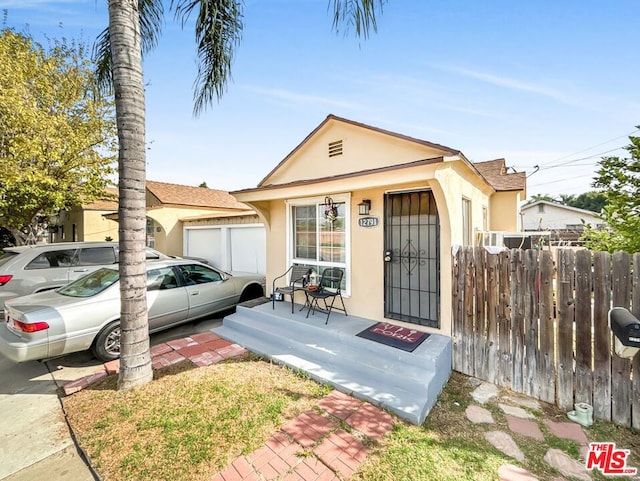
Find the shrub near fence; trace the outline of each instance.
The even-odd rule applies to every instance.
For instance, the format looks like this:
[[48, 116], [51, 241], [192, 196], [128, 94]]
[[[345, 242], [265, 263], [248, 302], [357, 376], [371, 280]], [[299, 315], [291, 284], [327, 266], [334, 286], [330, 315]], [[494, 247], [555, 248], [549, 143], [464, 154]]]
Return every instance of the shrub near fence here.
[[556, 405], [566, 411], [572, 410], [575, 402], [586, 402], [594, 407], [594, 418], [640, 429], [640, 353], [632, 361], [615, 355], [612, 333], [608, 325], [608, 310], [614, 306], [626, 307], [640, 319], [640, 254], [617, 253], [558, 250], [555, 260], [551, 251], [522, 250], [514, 249], [497, 254], [489, 254], [483, 247], [459, 249], [454, 258], [453, 299], [453, 322], [454, 370], [464, 373]]

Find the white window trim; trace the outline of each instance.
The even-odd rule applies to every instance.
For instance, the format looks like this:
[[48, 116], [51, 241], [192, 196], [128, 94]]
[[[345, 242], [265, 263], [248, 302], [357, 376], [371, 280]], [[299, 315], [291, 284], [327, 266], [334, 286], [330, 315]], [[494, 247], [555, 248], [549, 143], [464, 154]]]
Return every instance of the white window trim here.
[[[351, 291], [351, 210], [351, 193], [341, 193], [329, 195], [335, 204], [345, 202], [345, 288], [342, 292], [343, 297], [350, 297]], [[287, 266], [297, 263], [304, 263], [310, 261], [307, 259], [298, 259], [293, 257], [294, 250], [292, 233], [293, 229], [291, 211], [293, 206], [316, 204], [324, 204], [325, 196], [315, 196], [311, 197], [289, 199], [285, 200], [286, 210], [286, 252]], [[335, 263], [323, 262], [319, 262], [319, 265], [335, 265]]]

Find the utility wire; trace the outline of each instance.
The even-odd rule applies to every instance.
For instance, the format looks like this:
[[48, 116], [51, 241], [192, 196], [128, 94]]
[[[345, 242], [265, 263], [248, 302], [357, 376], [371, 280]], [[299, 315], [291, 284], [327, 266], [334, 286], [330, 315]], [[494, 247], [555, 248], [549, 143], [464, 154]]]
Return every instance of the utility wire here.
[[[537, 164], [541, 166], [554, 163], [584, 152], [586, 152], [595, 148], [606, 144], [619, 139], [623, 138], [627, 138], [635, 133], [640, 131], [640, 129], [635, 129], [635, 130], [626, 135], [619, 136], [600, 143], [584, 149], [564, 156], [544, 163]], [[616, 150], [618, 149], [613, 149]], [[600, 154], [595, 154], [598, 155]]]

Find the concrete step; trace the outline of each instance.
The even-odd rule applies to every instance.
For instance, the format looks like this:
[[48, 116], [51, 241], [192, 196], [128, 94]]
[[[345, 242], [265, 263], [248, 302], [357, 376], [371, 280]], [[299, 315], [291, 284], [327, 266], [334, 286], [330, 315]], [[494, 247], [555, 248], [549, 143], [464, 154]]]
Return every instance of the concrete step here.
[[342, 391], [386, 408], [395, 414], [415, 424], [421, 424], [434, 404], [451, 371], [451, 339], [445, 336], [433, 334], [412, 352], [408, 352], [359, 337], [355, 335], [378, 321], [346, 315], [338, 310], [332, 313], [328, 325], [324, 324], [325, 316], [318, 313], [306, 318], [306, 311], [298, 312], [298, 305], [292, 315], [290, 303], [277, 302], [273, 311], [270, 303], [252, 307], [237, 306], [236, 313], [224, 318], [222, 326], [212, 330], [218, 335], [243, 346], [251, 351], [275, 361], [303, 371], [318, 381], [327, 383]]

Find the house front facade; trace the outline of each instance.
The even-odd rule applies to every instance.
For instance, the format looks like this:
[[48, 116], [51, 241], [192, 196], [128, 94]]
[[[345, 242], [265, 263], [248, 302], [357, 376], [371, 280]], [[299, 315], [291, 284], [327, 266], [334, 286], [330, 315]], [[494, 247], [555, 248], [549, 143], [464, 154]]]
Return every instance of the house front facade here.
[[473, 164], [458, 150], [395, 133], [335, 116], [330, 115], [312, 132], [254, 188], [232, 192], [238, 201], [249, 205], [260, 217], [266, 229], [267, 263], [267, 286], [293, 264], [308, 266], [320, 275], [326, 267], [338, 267], [344, 271], [342, 290], [347, 311], [351, 315], [388, 322], [420, 330], [451, 335], [451, 317], [452, 247], [456, 245], [473, 245], [476, 232], [490, 230], [519, 230], [518, 205], [525, 195], [525, 178], [523, 173], [506, 173], [504, 159]]

